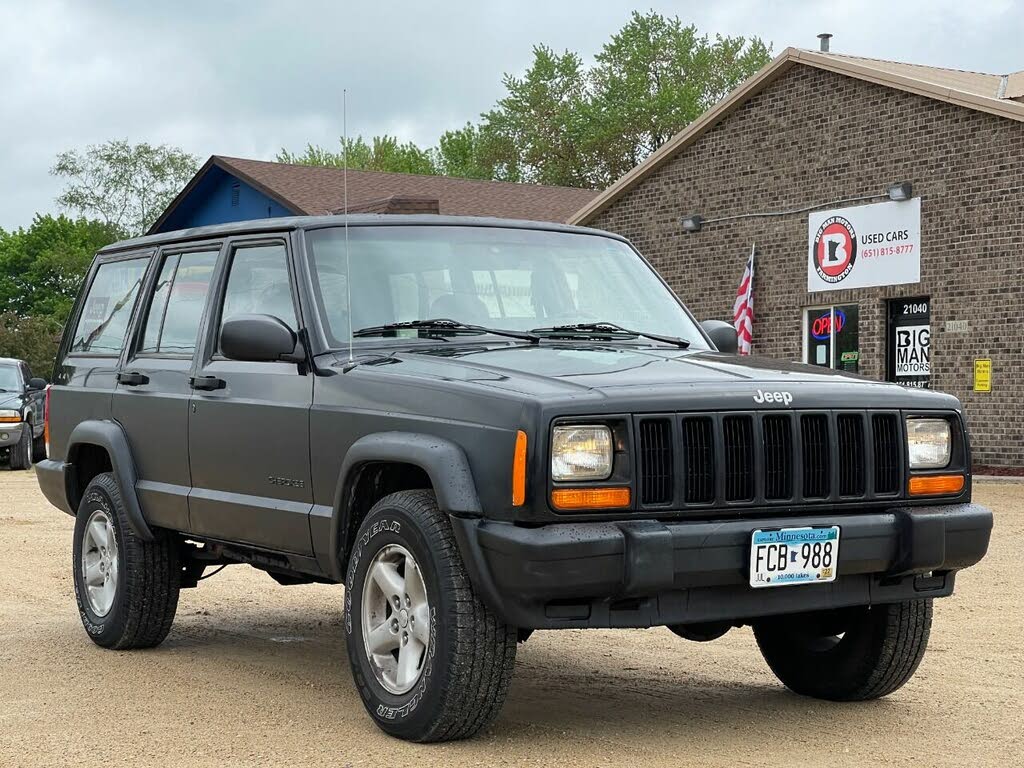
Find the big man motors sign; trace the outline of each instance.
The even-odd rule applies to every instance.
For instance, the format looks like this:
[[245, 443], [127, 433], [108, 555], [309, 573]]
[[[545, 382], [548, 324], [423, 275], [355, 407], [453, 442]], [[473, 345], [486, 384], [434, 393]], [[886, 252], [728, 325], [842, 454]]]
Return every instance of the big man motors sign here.
[[810, 292], [913, 283], [920, 282], [920, 197], [908, 201], [889, 202], [811, 213], [808, 217], [809, 252], [807, 285]]

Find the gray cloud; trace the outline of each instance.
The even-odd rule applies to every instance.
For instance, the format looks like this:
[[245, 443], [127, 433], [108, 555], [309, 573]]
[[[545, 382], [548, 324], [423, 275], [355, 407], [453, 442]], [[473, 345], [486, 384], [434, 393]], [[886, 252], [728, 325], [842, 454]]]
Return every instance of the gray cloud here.
[[[307, 142], [334, 145], [341, 130], [341, 90], [348, 88], [350, 134], [388, 133], [430, 145], [442, 131], [475, 119], [501, 95], [501, 73], [522, 71], [529, 63], [531, 46], [541, 42], [591, 55], [628, 19], [628, 6], [609, 0], [583, 2], [484, 1], [357, 3], [341, 2], [275, 3], [259, 1], [146, 3], [124, 1], [81, 3], [58, 0], [0, 0], [0, 228], [28, 225], [34, 212], [54, 211], [59, 182], [47, 174], [57, 151], [118, 137], [179, 145], [204, 158], [215, 153], [270, 159], [281, 146], [299, 150]], [[1011, 2], [910, 0], [902, 2], [649, 2], [642, 5], [695, 22], [702, 31], [760, 36], [773, 42], [776, 53], [788, 45], [813, 48], [817, 31], [834, 32], [833, 51], [935, 65], [1002, 73], [1024, 68], [1016, 38], [1024, 23], [1024, 10]]]

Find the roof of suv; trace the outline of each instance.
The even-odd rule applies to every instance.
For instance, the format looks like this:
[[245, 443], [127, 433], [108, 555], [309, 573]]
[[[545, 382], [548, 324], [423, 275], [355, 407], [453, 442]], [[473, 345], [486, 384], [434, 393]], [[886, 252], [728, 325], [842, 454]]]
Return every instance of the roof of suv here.
[[548, 222], [478, 217], [398, 214], [350, 214], [349, 216], [341, 215], [309, 216], [270, 218], [211, 225], [133, 238], [113, 243], [101, 249], [100, 254], [158, 245], [166, 243], [254, 233], [341, 226], [347, 221], [350, 226], [460, 226], [512, 228], [596, 235], [624, 240], [620, 235], [598, 229]]

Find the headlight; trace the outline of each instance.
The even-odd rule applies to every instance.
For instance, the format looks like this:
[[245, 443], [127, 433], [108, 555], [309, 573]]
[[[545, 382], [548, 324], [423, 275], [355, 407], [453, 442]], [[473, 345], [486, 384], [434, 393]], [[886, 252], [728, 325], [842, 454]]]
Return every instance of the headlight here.
[[551, 467], [553, 480], [560, 481], [604, 480], [611, 475], [613, 454], [611, 430], [605, 426], [556, 426], [553, 431]]
[[20, 411], [11, 409], [0, 409], [0, 423], [17, 423], [22, 421], [22, 416]]
[[909, 464], [911, 469], [935, 469], [944, 467], [949, 464], [951, 452], [951, 433], [949, 421], [942, 419], [911, 418], [907, 420], [907, 435]]

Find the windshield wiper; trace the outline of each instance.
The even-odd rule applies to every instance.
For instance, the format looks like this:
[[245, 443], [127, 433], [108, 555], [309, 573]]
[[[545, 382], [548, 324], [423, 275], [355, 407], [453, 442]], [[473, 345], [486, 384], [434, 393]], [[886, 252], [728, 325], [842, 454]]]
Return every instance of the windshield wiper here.
[[629, 329], [610, 322], [591, 322], [532, 329], [531, 333], [551, 338], [575, 338], [584, 337], [612, 339], [617, 338], [635, 338], [640, 337], [676, 346], [685, 349], [690, 346], [690, 342], [682, 338], [651, 333]]
[[374, 336], [385, 336], [397, 331], [405, 329], [413, 329], [419, 331], [429, 331], [453, 333], [475, 333], [488, 334], [524, 340], [534, 344], [539, 343], [539, 336], [531, 332], [508, 330], [470, 324], [447, 318], [428, 319], [389, 323], [383, 325], [366, 327], [353, 331], [353, 337], [359, 338]]

